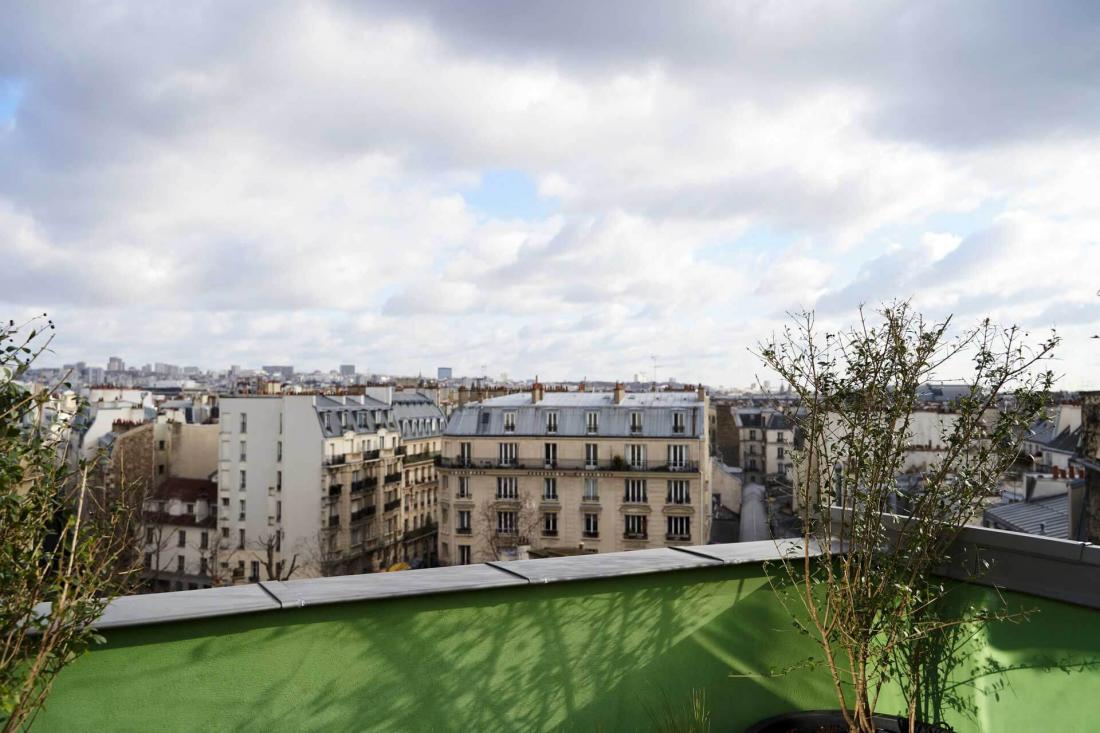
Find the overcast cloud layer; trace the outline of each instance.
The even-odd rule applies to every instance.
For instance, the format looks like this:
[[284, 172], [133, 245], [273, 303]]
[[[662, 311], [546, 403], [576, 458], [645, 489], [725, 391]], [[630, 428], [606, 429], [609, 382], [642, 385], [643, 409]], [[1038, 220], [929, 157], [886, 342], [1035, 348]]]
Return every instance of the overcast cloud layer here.
[[16, 3], [0, 6], [0, 316], [49, 311], [60, 327], [55, 359], [105, 363], [107, 355], [215, 367], [280, 363], [329, 368], [343, 361], [387, 373], [434, 373], [435, 366], [546, 379], [648, 376], [656, 354], [659, 376], [747, 386], [757, 369], [746, 348], [772, 332], [789, 308], [814, 308], [830, 323], [849, 321], [858, 305], [906, 296], [930, 314], [972, 323], [985, 316], [1064, 334], [1060, 367], [1068, 387], [1100, 387], [1100, 266], [1100, 7], [1093, 3], [872, 3], [492, 2], [464, 3], [91, 3], [75, 6]]

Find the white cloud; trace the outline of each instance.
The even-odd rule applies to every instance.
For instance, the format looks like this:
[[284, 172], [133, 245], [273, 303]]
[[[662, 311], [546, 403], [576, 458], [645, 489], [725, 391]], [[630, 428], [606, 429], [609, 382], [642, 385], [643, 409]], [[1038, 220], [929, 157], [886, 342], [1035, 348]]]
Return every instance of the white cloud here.
[[[25, 90], [11, 125], [0, 125], [0, 201], [0, 307], [16, 313], [49, 310], [59, 323], [58, 358], [102, 360], [109, 354], [212, 365], [282, 361], [326, 367], [348, 359], [386, 371], [429, 371], [438, 363], [551, 378], [645, 373], [653, 353], [680, 379], [747, 384], [755, 368], [744, 349], [774, 328], [783, 309], [816, 305], [831, 318], [844, 318], [859, 303], [912, 295], [922, 308], [1066, 327], [1074, 340], [1087, 332], [1100, 276], [1100, 206], [1092, 190], [1100, 158], [1100, 114], [1072, 48], [1097, 24], [975, 5], [953, 35], [934, 32], [940, 6], [902, 9], [826, 4], [795, 14], [775, 5], [728, 10], [718, 3], [652, 15], [612, 3], [566, 12], [556, 5], [454, 14], [447, 5], [157, 6], [143, 3], [59, 14], [32, 6], [20, 9], [0, 43], [0, 78], [18, 78]], [[468, 207], [462, 195], [492, 169], [520, 170], [557, 209], [532, 221]], [[1097, 359], [1075, 341], [1066, 370], [1076, 383], [1094, 382]], [[1029, 24], [1062, 38], [1025, 45], [1019, 35]], [[961, 55], [973, 43], [986, 52], [974, 58]], [[616, 21], [626, 11], [636, 20], [628, 29]], [[1040, 49], [1044, 64], [1022, 63]]]

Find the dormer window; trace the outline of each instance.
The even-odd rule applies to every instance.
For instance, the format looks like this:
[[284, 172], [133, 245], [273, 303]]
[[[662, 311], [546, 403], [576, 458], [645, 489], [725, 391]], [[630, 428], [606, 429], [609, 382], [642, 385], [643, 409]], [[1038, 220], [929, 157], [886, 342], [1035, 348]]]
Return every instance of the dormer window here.
[[643, 428], [643, 420], [641, 411], [632, 411], [630, 414], [630, 433], [641, 433]]
[[673, 423], [672, 428], [673, 433], [685, 433], [685, 417], [684, 413], [680, 411], [672, 412]]
[[503, 416], [504, 418], [504, 426], [503, 428], [505, 432], [515, 432], [515, 424], [516, 412], [505, 412]]
[[598, 419], [599, 413], [594, 411], [586, 412], [586, 432], [590, 434], [594, 434], [598, 432], [599, 426], [599, 421]]
[[549, 433], [557, 433], [558, 429], [558, 412], [548, 412], [546, 415], [546, 431]]

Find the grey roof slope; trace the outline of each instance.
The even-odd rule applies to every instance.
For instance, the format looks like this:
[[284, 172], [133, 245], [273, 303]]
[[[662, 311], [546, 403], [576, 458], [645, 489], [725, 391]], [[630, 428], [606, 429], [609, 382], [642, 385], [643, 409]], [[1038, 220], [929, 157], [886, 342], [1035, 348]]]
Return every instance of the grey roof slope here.
[[445, 420], [442, 410], [428, 397], [419, 393], [395, 392], [392, 399], [392, 409], [403, 438], [417, 438], [442, 436]]
[[[333, 396], [316, 395], [313, 400], [322, 434], [326, 437], [337, 437], [348, 431], [360, 433], [375, 433], [381, 428], [396, 430], [397, 426], [390, 405], [370, 397], [361, 395]], [[340, 414], [347, 415], [345, 424], [341, 422]]]
[[[627, 393], [620, 404], [614, 404], [612, 393], [590, 392], [548, 392], [538, 404], [532, 404], [530, 393], [518, 393], [469, 404], [452, 413], [444, 434], [458, 436], [529, 436], [660, 437], [699, 438], [705, 426], [703, 404], [694, 392]], [[587, 412], [595, 412], [598, 416], [598, 431], [592, 435], [586, 431]], [[631, 412], [642, 412], [642, 431], [633, 434], [630, 429]], [[558, 430], [552, 433], [546, 430], [546, 416], [547, 412], [557, 412]], [[673, 432], [673, 412], [684, 412], [684, 432]], [[504, 432], [504, 416], [506, 412], [515, 412], [515, 431]]]
[[1074, 430], [1067, 428], [1054, 439], [1046, 443], [1047, 447], [1051, 450], [1071, 454], [1075, 454], [1080, 440], [1081, 426]]
[[1061, 495], [1025, 502], [1018, 502], [989, 508], [984, 511], [985, 519], [1019, 532], [1064, 539], [1069, 539], [1068, 494]]

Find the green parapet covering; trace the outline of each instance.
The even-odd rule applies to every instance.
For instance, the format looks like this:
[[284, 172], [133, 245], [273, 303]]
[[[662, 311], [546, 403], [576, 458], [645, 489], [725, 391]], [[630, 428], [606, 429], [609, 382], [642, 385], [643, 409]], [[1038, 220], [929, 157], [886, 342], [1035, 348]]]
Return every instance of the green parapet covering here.
[[[343, 604], [108, 630], [108, 643], [85, 655], [61, 674], [33, 731], [363, 731], [590, 731], [651, 730], [689, 705], [694, 691], [703, 691], [714, 730], [738, 731], [759, 719], [787, 711], [836, 707], [827, 672], [791, 666], [816, 654], [812, 640], [796, 631], [758, 564]], [[1100, 723], [1100, 612], [1020, 595], [1012, 599], [1038, 611], [1028, 623], [991, 626], [969, 641], [964, 660], [955, 673], [943, 715], [958, 731], [1095, 730]], [[885, 712], [901, 703], [898, 695], [888, 694], [879, 708]]]

